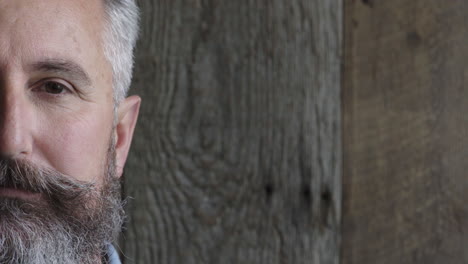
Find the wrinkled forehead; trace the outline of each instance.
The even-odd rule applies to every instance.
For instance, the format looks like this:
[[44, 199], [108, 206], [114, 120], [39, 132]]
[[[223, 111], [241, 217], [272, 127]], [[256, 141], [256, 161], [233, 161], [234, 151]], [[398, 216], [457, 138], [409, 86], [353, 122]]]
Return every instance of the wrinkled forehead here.
[[61, 57], [71, 59], [92, 71], [92, 67], [103, 67], [104, 59], [102, 43], [105, 22], [103, 1], [99, 0], [0, 0], [0, 64], [26, 64], [37, 59]]

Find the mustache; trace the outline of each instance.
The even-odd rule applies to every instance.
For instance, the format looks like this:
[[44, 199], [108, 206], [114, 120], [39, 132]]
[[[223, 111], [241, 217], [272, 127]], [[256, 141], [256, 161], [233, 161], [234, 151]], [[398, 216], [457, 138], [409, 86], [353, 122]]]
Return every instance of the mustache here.
[[96, 191], [96, 185], [92, 183], [77, 180], [70, 176], [65, 175], [53, 169], [39, 166], [27, 160], [11, 159], [2, 158], [0, 161], [0, 187], [18, 189], [29, 192], [42, 194], [46, 198], [52, 200], [65, 202], [70, 201], [85, 200], [91, 194]]

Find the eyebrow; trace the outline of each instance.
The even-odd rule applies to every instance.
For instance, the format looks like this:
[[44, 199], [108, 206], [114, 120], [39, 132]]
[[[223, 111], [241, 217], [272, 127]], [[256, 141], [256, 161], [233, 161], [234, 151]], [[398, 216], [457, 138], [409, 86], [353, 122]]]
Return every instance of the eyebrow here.
[[53, 73], [66, 76], [71, 79], [71, 81], [79, 82], [80, 86], [91, 86], [92, 82], [91, 79], [85, 70], [78, 64], [72, 61], [63, 59], [45, 59], [32, 64], [31, 68], [33, 71]]

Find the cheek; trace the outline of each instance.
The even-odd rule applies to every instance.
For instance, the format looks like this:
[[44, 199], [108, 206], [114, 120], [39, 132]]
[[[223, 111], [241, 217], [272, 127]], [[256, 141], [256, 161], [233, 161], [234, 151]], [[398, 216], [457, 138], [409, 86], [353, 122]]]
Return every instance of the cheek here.
[[108, 147], [111, 134], [111, 130], [112, 121], [110, 122], [103, 116], [90, 114], [76, 118], [60, 118], [48, 119], [53, 122], [44, 122], [41, 129], [41, 133], [36, 136], [37, 148], [50, 166], [59, 171], [76, 179], [93, 182], [102, 178], [103, 170], [105, 167]]

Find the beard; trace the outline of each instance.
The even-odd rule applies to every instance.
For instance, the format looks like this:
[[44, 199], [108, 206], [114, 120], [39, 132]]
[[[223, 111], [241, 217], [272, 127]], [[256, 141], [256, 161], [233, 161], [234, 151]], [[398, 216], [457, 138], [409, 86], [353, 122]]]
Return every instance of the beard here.
[[61, 263], [69, 264], [78, 263], [97, 263], [103, 259], [107, 245], [115, 240], [121, 228], [124, 219], [123, 204], [120, 192], [120, 180], [116, 177], [115, 166], [115, 148], [112, 142], [109, 148], [106, 167], [103, 171], [103, 181], [100, 187], [93, 183], [79, 181], [51, 169], [41, 168], [25, 160], [0, 159], [0, 187], [7, 188], [13, 188], [33, 194], [41, 199], [24, 199], [4, 197], [0, 197], [0, 263]]

